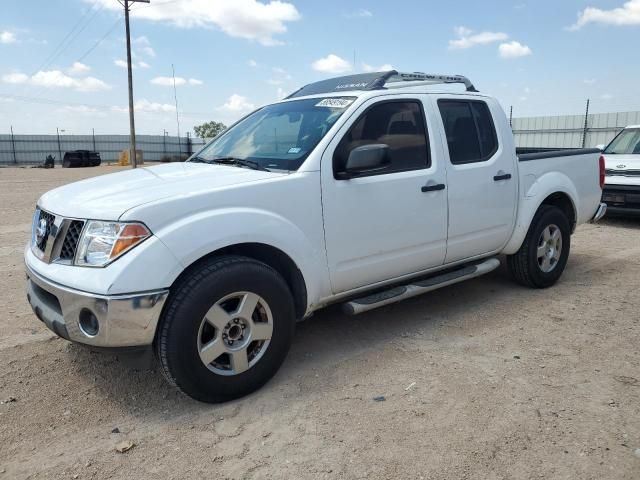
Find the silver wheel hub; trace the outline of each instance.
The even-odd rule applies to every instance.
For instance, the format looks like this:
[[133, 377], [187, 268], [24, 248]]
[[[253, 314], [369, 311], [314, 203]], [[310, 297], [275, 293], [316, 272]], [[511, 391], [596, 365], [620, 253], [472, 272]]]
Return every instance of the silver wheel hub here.
[[267, 350], [273, 333], [273, 318], [270, 308], [263, 298], [253, 292], [236, 292], [226, 296], [214, 303], [202, 320], [198, 333], [197, 346], [200, 359], [207, 368], [217, 374], [230, 376], [242, 373], [257, 363]]
[[542, 232], [539, 238], [537, 246], [537, 260], [539, 268], [544, 272], [548, 273], [555, 269], [560, 259], [562, 251], [562, 235], [560, 230], [557, 225], [553, 224], [547, 226]]

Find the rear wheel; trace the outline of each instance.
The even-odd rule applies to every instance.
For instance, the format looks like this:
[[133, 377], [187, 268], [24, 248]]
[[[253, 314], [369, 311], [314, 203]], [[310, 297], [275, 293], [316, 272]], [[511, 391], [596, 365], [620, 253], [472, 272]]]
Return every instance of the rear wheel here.
[[526, 237], [518, 252], [507, 257], [508, 268], [516, 281], [523, 285], [536, 288], [546, 288], [555, 284], [562, 274], [566, 265], [570, 249], [570, 226], [569, 221], [563, 211], [554, 206], [542, 205], [534, 217]]
[[156, 351], [166, 378], [186, 394], [198, 400], [206, 402], [222, 402], [243, 396], [259, 388], [275, 374], [284, 360], [293, 338], [295, 319], [293, 299], [285, 282], [277, 272], [268, 266], [249, 258], [230, 256], [210, 259], [194, 269], [186, 279], [179, 284], [169, 300], [156, 340]]

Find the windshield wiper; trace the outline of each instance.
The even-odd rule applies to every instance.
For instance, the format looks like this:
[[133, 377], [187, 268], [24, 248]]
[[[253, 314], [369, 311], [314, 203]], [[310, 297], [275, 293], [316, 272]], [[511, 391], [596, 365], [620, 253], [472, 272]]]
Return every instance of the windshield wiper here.
[[198, 156], [192, 156], [188, 161], [188, 162], [197, 163], [210, 163], [210, 161]]
[[263, 167], [257, 162], [251, 160], [233, 157], [219, 157], [211, 160], [213, 163], [229, 165], [233, 165], [250, 168], [251, 169], [265, 171], [269, 171], [267, 168]]

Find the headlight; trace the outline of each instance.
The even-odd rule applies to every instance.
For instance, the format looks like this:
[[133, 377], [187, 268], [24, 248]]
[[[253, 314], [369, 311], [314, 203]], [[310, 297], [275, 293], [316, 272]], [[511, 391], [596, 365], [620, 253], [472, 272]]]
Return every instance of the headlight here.
[[151, 233], [143, 224], [135, 223], [109, 222], [90, 220], [86, 224], [82, 235], [78, 243], [78, 249], [75, 264], [83, 266], [101, 267], [105, 266], [149, 237]]

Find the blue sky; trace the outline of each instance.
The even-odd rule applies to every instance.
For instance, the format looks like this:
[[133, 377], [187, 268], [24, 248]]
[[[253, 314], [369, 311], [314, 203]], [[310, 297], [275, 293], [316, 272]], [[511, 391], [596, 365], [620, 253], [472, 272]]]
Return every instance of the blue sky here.
[[[229, 124], [255, 106], [270, 103], [310, 81], [391, 65], [398, 70], [464, 74], [482, 91], [495, 95], [507, 111], [512, 104], [515, 116], [583, 113], [586, 98], [590, 98], [593, 112], [640, 110], [638, 46], [640, 38], [640, 0], [501, 0], [486, 2], [460, 0], [452, 2], [422, 0], [402, 1], [202, 0], [151, 0], [152, 4], [132, 6], [132, 36], [134, 40], [136, 117], [138, 134], [162, 134], [163, 129], [176, 133], [171, 64], [175, 64], [182, 133], [212, 118]], [[98, 133], [128, 133], [124, 25], [118, 0], [32, 0], [28, 2], [4, 2], [0, 25], [0, 133], [7, 133], [12, 124], [17, 133], [55, 133], [56, 126], [71, 134]]]

